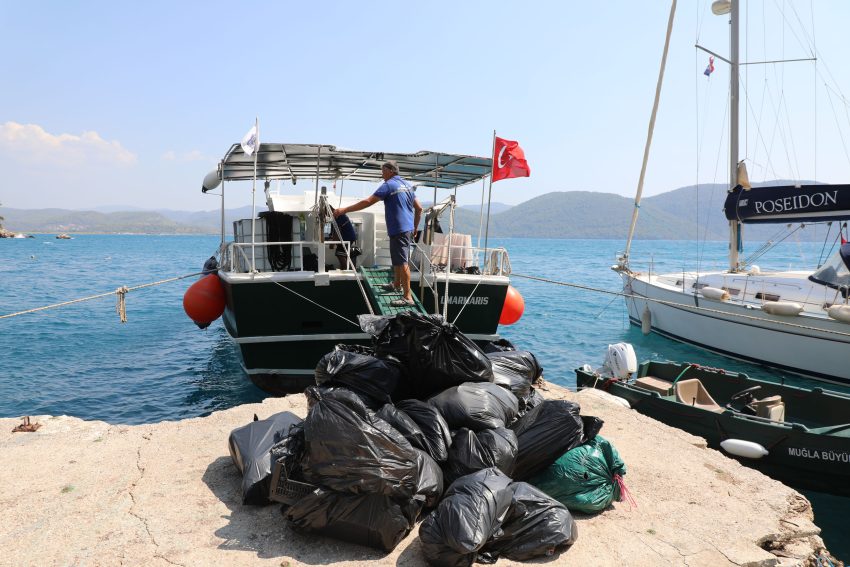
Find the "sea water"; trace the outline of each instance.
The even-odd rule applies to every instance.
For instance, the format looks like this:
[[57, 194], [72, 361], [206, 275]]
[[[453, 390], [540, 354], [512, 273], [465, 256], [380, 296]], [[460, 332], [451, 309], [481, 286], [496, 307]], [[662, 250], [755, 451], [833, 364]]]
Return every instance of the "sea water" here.
[[[133, 291], [126, 295], [127, 323], [119, 322], [115, 295], [0, 320], [0, 417], [64, 414], [116, 423], [139, 424], [207, 415], [212, 411], [261, 400], [265, 394], [250, 383], [240, 366], [238, 350], [219, 321], [201, 331], [183, 313], [182, 296], [195, 277]], [[543, 367], [546, 379], [569, 388], [575, 388], [574, 369], [586, 363], [598, 368], [609, 344], [624, 341], [634, 345], [639, 361], [651, 358], [690, 361], [805, 384], [810, 382], [716, 355], [654, 335], [645, 336], [629, 323], [623, 299], [616, 295], [623, 283], [610, 268], [624, 244], [619, 240], [491, 239], [491, 243], [508, 248], [516, 287], [525, 298], [525, 313], [517, 324], [499, 329], [502, 334], [521, 348], [535, 352]], [[30, 239], [0, 239], [0, 316], [113, 291], [122, 286], [137, 286], [197, 272], [220, 243], [217, 236], [75, 235], [72, 240], [57, 240], [50, 234]], [[703, 269], [722, 269], [726, 264], [726, 242], [637, 241], [631, 252], [634, 268], [662, 273], [695, 269], [698, 261]], [[850, 548], [839, 520], [850, 512], [850, 499], [810, 494], [829, 549], [843, 558], [850, 557]], [[800, 268], [815, 264], [830, 248], [815, 243], [785, 243], [759, 263], [763, 268]], [[525, 279], [522, 274], [593, 288], [588, 290]]]

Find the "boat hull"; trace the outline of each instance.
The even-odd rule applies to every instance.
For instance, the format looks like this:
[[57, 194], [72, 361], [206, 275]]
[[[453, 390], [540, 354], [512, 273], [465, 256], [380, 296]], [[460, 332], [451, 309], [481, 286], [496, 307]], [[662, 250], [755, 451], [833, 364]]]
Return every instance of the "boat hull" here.
[[[785, 422], [776, 422], [727, 409], [719, 413], [684, 404], [654, 392], [647, 391], [621, 381], [607, 381], [580, 369], [576, 372], [578, 388], [596, 387], [628, 401], [633, 409], [652, 418], [706, 439], [709, 446], [722, 451], [721, 442], [733, 439], [756, 443], [767, 450], [767, 455], [757, 459], [740, 457], [724, 452], [729, 456], [794, 486], [840, 494], [850, 494], [850, 422], [842, 428], [842, 420], [850, 421], [850, 397], [824, 391], [820, 389], [806, 390], [749, 379], [744, 375], [723, 373], [715, 369], [689, 371], [682, 379], [699, 378], [718, 403], [727, 400], [735, 393], [755, 385], [761, 385], [759, 397], [780, 394], [789, 413]], [[663, 377], [672, 382], [685, 365], [680, 365]], [[831, 425], [815, 428], [816, 419]], [[798, 421], [792, 416], [796, 413], [803, 416]]]
[[656, 285], [642, 278], [624, 274], [626, 303], [631, 323], [640, 327], [645, 317], [644, 310], [648, 307], [651, 332], [736, 359], [764, 365], [834, 383], [850, 384], [850, 325], [824, 317], [804, 315], [793, 317], [769, 314], [741, 303], [718, 301], [671, 290], [666, 286]]
[[[373, 338], [358, 327], [358, 316], [370, 312], [353, 275], [335, 276], [325, 285], [317, 285], [314, 274], [297, 275], [278, 273], [230, 276], [220, 272], [226, 296], [226, 305], [223, 320], [226, 329], [240, 349], [244, 369], [254, 384], [274, 396], [302, 392], [308, 386], [314, 384], [314, 370], [320, 358], [340, 343], [370, 345]], [[498, 339], [498, 321], [507, 290], [507, 277], [492, 278], [490, 282], [481, 282], [476, 288], [479, 278], [471, 279], [467, 276], [449, 281], [448, 321], [457, 320], [458, 329], [481, 344]], [[417, 280], [412, 287], [429, 311], [434, 311], [433, 293], [430, 287], [420, 288]], [[442, 299], [446, 282], [431, 282]], [[463, 303], [471, 294], [471, 299], [464, 308]]]

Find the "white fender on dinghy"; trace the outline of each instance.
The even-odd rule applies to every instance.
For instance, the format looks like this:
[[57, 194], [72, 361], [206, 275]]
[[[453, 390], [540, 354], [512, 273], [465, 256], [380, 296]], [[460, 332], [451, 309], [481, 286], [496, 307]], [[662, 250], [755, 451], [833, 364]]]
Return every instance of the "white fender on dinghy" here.
[[714, 300], [723, 301], [728, 301], [730, 298], [730, 294], [725, 290], [708, 286], [707, 286], [700, 289], [700, 292], [705, 298]]
[[761, 305], [762, 312], [763, 311], [770, 314], [786, 316], [796, 316], [803, 310], [803, 306], [799, 303], [786, 301], [768, 301]]
[[738, 439], [726, 439], [720, 443], [723, 450], [730, 454], [746, 458], [759, 459], [770, 454], [763, 446], [755, 442]]

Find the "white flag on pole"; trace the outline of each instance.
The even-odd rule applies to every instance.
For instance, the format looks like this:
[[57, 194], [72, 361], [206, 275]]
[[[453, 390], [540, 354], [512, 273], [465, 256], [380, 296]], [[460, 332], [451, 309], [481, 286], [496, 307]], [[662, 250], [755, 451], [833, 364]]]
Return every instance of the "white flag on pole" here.
[[256, 124], [246, 133], [241, 142], [241, 146], [244, 152], [247, 156], [251, 156], [255, 152], [257, 148], [257, 126]]

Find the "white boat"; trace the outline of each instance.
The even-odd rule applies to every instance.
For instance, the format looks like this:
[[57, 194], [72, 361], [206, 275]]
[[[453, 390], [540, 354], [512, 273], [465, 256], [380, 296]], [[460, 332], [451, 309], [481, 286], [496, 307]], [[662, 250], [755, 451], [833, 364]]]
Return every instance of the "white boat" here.
[[[728, 270], [682, 272], [663, 274], [637, 270], [630, 263], [629, 253], [637, 215], [651, 136], [651, 129], [626, 250], [612, 267], [622, 278], [630, 321], [644, 330], [738, 359], [765, 365], [831, 382], [850, 383], [850, 309], [847, 305], [850, 291], [850, 244], [844, 244], [820, 267], [806, 271], [768, 271], [749, 264], [738, 255], [742, 250], [742, 225], [753, 223], [809, 223], [843, 221], [850, 218], [850, 185], [795, 184], [780, 186], [751, 187], [738, 146], [739, 67], [745, 64], [739, 60], [738, 37], [740, 2], [720, 0], [711, 5], [716, 14], [730, 13], [730, 56], [728, 60], [712, 52], [716, 57], [728, 62], [731, 69], [729, 92], [729, 189], [724, 206], [730, 237]], [[658, 97], [650, 126], [654, 123]]]

